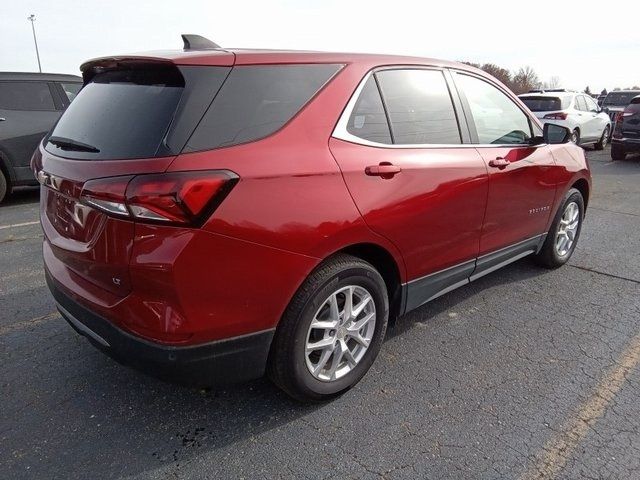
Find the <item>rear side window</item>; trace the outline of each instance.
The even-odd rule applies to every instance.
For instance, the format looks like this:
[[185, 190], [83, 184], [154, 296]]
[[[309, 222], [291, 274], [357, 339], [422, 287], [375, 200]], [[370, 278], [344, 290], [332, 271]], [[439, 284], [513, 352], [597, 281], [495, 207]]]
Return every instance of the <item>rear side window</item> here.
[[568, 108], [570, 101], [570, 97], [528, 97], [521, 97], [522, 102], [533, 112], [545, 112], [562, 110]]
[[372, 75], [366, 82], [351, 114], [347, 127], [347, 131], [351, 134], [360, 138], [373, 142], [385, 144], [392, 144], [389, 127], [380, 95], [375, 79]]
[[0, 82], [0, 109], [38, 111], [49, 111], [56, 110], [49, 86], [46, 82], [31, 81], [25, 82], [15, 82]]
[[441, 71], [434, 70], [406, 69], [380, 71], [376, 75], [387, 110], [391, 127], [393, 144], [461, 144], [461, 137], [451, 97], [444, 77]]
[[497, 88], [486, 81], [464, 74], [456, 74], [456, 83], [461, 87], [469, 106], [477, 134], [479, 144], [492, 144], [499, 145], [524, 144], [528, 142], [532, 135], [531, 127], [527, 115], [505, 94]]
[[260, 66], [235, 66], [183, 150], [187, 152], [205, 150], [235, 145], [260, 139], [274, 133], [287, 123], [320, 89], [341, 67], [342, 65], [322, 64]]
[[82, 83], [62, 83], [60, 84], [63, 90], [69, 101], [69, 102], [73, 101], [76, 96], [79, 92], [82, 86]]
[[176, 68], [146, 66], [145, 68], [136, 68], [108, 71], [96, 74], [80, 92], [67, 109], [54, 129], [47, 145], [47, 150], [58, 155], [71, 158], [110, 159], [144, 158], [156, 156], [175, 112], [184, 88], [184, 79]]

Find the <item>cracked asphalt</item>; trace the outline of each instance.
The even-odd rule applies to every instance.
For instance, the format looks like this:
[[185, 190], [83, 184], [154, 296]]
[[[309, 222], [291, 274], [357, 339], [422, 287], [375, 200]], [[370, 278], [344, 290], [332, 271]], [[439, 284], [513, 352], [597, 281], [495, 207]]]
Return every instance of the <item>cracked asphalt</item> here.
[[527, 258], [446, 295], [403, 318], [391, 328], [378, 360], [360, 384], [343, 396], [325, 405], [304, 406], [291, 401], [266, 380], [208, 391], [169, 385], [117, 364], [93, 348], [57, 315], [41, 269], [41, 233], [38, 221], [37, 191], [23, 190], [0, 209], [0, 477], [48, 479], [124, 478], [139, 479], [196, 478], [529, 479], [640, 479], [640, 156], [612, 164], [606, 152], [587, 151], [594, 175], [594, 190], [578, 247], [569, 264], [555, 272], [539, 269]]

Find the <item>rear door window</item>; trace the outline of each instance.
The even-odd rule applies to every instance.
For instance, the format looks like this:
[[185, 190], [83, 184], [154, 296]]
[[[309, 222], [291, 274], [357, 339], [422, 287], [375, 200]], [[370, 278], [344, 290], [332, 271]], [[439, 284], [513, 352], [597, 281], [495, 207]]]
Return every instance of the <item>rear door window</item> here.
[[56, 109], [52, 95], [49, 86], [47, 82], [33, 81], [17, 82], [19, 81], [8, 81], [4, 82], [0, 82], [0, 109], [31, 111], [52, 111]]
[[393, 143], [403, 145], [412, 144], [416, 145], [429, 144], [461, 144], [461, 137], [455, 112], [450, 94], [443, 73], [437, 70], [415, 69], [382, 70], [375, 74], [378, 80], [383, 99], [386, 106], [390, 124]]
[[296, 65], [255, 65], [234, 67], [184, 149], [185, 152], [206, 150], [235, 145], [261, 139], [276, 132], [297, 114], [302, 108], [333, 76], [340, 69], [342, 65], [326, 64], [298, 64]]
[[374, 77], [370, 76], [363, 88], [348, 121], [347, 129], [348, 133], [360, 138], [373, 142], [385, 144], [392, 144], [389, 126], [380, 94]]
[[531, 125], [527, 116], [506, 94], [488, 82], [469, 75], [458, 73], [455, 81], [462, 90], [467, 101], [477, 134], [479, 144], [494, 145], [526, 144], [532, 137]]

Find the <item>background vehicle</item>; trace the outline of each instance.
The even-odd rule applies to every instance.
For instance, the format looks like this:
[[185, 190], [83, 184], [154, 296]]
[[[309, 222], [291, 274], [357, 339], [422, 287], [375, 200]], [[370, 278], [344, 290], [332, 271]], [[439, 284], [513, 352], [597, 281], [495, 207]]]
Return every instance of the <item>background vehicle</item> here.
[[29, 161], [39, 142], [55, 123], [61, 114], [78, 92], [82, 85], [82, 78], [72, 75], [0, 72], [0, 203], [14, 186], [37, 184], [29, 167]]
[[283, 389], [298, 399], [319, 400], [341, 393], [359, 381], [372, 364], [382, 344], [388, 320], [524, 256], [532, 255], [547, 268], [560, 267], [575, 249], [589, 195], [590, 177], [583, 150], [567, 142], [571, 132], [562, 126], [540, 124], [510, 91], [486, 74], [467, 65], [419, 58], [287, 51], [225, 50], [202, 38], [186, 36], [184, 51], [94, 59], [81, 66], [86, 84], [31, 161], [41, 184], [43, 251], [47, 281], [63, 317], [96, 346], [127, 363], [158, 371], [174, 370], [183, 378], [206, 375], [208, 382], [254, 378], [266, 372]]
[[609, 93], [604, 100], [602, 106], [608, 113], [612, 122], [616, 122], [617, 114], [623, 111], [633, 98], [640, 95], [640, 90], [617, 90]]
[[630, 103], [626, 106], [623, 112], [618, 112], [612, 137], [611, 154], [612, 160], [624, 160], [628, 153], [640, 152], [640, 95], [633, 98]]
[[599, 150], [603, 149], [609, 141], [611, 129], [611, 122], [608, 116], [589, 95], [561, 90], [552, 90], [519, 95], [520, 98], [541, 122], [554, 124], [563, 126], [571, 130], [573, 142], [579, 145], [594, 144], [595, 148]]

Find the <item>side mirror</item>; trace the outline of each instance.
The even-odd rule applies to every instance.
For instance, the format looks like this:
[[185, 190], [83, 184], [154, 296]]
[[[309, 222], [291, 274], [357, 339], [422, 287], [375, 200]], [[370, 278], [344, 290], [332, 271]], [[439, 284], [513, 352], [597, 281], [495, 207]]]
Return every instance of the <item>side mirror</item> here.
[[558, 125], [549, 123], [545, 123], [543, 127], [543, 136], [545, 143], [550, 144], [560, 144], [569, 143], [571, 136], [571, 132], [568, 128]]

